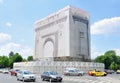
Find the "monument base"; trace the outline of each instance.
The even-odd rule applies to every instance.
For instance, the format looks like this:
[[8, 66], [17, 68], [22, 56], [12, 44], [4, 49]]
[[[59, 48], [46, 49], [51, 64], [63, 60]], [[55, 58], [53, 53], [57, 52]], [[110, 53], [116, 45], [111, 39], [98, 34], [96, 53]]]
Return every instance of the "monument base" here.
[[44, 59], [45, 60], [38, 61], [24, 62], [14, 63], [14, 69], [19, 69], [28, 70], [36, 74], [40, 74], [45, 71], [52, 71], [50, 70], [54, 71], [58, 71], [56, 72], [63, 74], [66, 68], [72, 68], [70, 67], [74, 68], [73, 67], [85, 72], [86, 73], [90, 70], [94, 70], [95, 69], [100, 71], [104, 71], [104, 64], [102, 63], [86, 62], [72, 61], [52, 61], [48, 60], [48, 61]]
[[81, 61], [83, 60], [79, 58], [69, 57], [54, 57], [54, 61]]
[[75, 57], [66, 56], [62, 57], [47, 57], [36, 59], [36, 61], [73, 61], [82, 62], [80, 61], [85, 62], [90, 62], [90, 60], [78, 57]]
[[85, 58], [73, 57], [67, 56], [69, 57], [66, 56], [64, 57], [54, 57], [54, 61], [73, 61], [82, 62], [80, 61], [84, 62], [84, 61], [88, 62], [89, 61], [90, 63], [90, 60], [85, 59], [87, 60], [83, 59]]

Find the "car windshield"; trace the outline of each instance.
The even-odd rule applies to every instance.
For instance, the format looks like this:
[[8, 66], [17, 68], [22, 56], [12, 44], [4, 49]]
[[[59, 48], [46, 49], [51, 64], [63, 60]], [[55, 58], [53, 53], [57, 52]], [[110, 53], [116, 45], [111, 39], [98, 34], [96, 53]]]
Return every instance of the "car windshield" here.
[[58, 73], [56, 72], [50, 72], [51, 75], [58, 75]]
[[15, 70], [17, 72], [21, 70]]
[[29, 71], [24, 71], [24, 74], [33, 74]]
[[79, 70], [75, 69], [73, 70], [69, 70], [69, 72], [79, 72]]

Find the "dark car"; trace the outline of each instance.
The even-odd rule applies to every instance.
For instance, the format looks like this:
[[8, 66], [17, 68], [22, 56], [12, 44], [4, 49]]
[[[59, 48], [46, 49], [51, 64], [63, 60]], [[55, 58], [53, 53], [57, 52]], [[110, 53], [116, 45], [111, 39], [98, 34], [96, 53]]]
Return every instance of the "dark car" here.
[[112, 74], [116, 72], [113, 70], [106, 70], [104, 71], [108, 74]]
[[10, 70], [10, 74], [16, 76], [17, 76], [17, 74], [20, 70], [19, 69], [13, 70], [14, 69]]
[[58, 75], [58, 73], [54, 71], [45, 71], [47, 72], [43, 72], [43, 75], [42, 73], [41, 78], [43, 81], [46, 80], [51, 81], [49, 82], [56, 81], [61, 82], [62, 80], [63, 79], [61, 75]]

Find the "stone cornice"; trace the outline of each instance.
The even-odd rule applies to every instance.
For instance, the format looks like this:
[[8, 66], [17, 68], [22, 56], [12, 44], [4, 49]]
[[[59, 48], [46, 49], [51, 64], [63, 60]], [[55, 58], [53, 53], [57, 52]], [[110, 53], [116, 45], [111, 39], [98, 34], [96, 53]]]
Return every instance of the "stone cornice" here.
[[65, 16], [61, 18], [53, 21], [51, 22], [49, 22], [43, 25], [38, 25], [36, 29], [35, 30], [35, 31], [39, 31], [40, 30], [45, 29], [59, 23], [64, 22], [66, 21], [67, 17], [68, 16]]

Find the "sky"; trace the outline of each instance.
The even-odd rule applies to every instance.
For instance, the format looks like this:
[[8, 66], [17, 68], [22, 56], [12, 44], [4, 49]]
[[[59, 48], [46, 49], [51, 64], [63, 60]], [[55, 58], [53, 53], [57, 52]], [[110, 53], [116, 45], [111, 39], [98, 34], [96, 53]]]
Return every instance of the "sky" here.
[[35, 21], [45, 17], [50, 14], [56, 12], [61, 9], [68, 5], [71, 5], [75, 7], [79, 8], [88, 12], [90, 16], [90, 37], [91, 37], [90, 41], [91, 45], [90, 44], [91, 54], [91, 58], [93, 59], [100, 55], [104, 54], [106, 51], [111, 50], [115, 50], [116, 54], [119, 55], [120, 55], [120, 9], [120, 0], [0, 0], [0, 55], [8, 55], [12, 50], [15, 54], [17, 52], [23, 56], [25, 58], [26, 58], [31, 55], [34, 55], [34, 43], [35, 45], [34, 38], [34, 25]]

